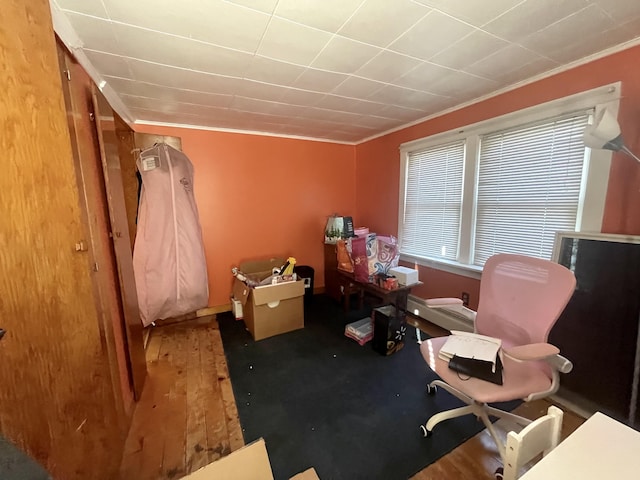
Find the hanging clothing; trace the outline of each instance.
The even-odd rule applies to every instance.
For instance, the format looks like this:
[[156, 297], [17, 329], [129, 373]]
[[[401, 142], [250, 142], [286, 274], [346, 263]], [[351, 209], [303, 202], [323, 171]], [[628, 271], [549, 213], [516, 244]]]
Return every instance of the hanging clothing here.
[[206, 307], [208, 303], [208, 283], [206, 263], [198, 212], [193, 191], [193, 167], [186, 154], [162, 142], [140, 153], [137, 162], [138, 170], [142, 178], [142, 186], [139, 203], [137, 233], [134, 245], [133, 264], [142, 323], [146, 326], [156, 320], [182, 315]]

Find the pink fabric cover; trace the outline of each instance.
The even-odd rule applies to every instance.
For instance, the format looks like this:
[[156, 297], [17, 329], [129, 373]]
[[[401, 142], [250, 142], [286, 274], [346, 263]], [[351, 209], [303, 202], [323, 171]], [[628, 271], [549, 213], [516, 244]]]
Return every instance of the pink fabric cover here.
[[138, 223], [133, 255], [133, 263], [142, 323], [146, 326], [155, 320], [182, 315], [206, 307], [208, 303], [208, 284], [207, 271], [198, 212], [193, 191], [193, 167], [187, 156], [180, 151], [166, 144], [159, 144], [141, 153], [136, 164], [142, 178], [142, 187], [138, 212]]

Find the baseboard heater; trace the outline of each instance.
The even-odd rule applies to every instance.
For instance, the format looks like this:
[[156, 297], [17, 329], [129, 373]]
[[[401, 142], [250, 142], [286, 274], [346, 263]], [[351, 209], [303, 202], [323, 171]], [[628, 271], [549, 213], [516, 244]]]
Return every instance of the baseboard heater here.
[[455, 330], [472, 332], [474, 328], [475, 311], [463, 306], [448, 308], [428, 308], [424, 299], [409, 294], [407, 305], [407, 311], [436, 325], [447, 330]]

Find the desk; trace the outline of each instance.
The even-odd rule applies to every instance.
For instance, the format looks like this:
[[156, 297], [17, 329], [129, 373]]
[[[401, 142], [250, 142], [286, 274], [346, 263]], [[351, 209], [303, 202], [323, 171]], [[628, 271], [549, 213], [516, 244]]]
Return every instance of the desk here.
[[640, 478], [640, 432], [633, 429], [601, 413], [597, 412], [522, 476], [520, 480], [535, 480], [566, 479], [594, 480], [613, 479], [619, 480]]
[[359, 308], [363, 309], [363, 303], [364, 293], [366, 292], [380, 299], [383, 304], [392, 304], [396, 306], [396, 318], [403, 318], [404, 312], [406, 311], [408, 296], [414, 286], [422, 284], [420, 282], [407, 286], [399, 286], [398, 288], [391, 290], [384, 289], [372, 283], [357, 281], [353, 274], [337, 270], [339, 277], [343, 280], [344, 290], [344, 307], [345, 311], [350, 311], [350, 298], [352, 293], [358, 293], [359, 303]]

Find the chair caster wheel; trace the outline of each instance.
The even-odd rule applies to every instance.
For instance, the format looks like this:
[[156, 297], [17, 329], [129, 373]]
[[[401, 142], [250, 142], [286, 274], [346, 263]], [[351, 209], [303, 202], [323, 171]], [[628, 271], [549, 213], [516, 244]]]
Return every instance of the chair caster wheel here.
[[437, 386], [428, 384], [426, 387], [426, 393], [429, 395], [435, 395], [435, 394], [437, 391]]
[[420, 428], [423, 435], [423, 437], [428, 438], [432, 436], [432, 431], [428, 430], [427, 429], [425, 425], [421, 425]]
[[503, 477], [504, 471], [502, 467], [498, 467], [500, 468], [497, 468], [494, 474], [496, 479], [497, 480], [503, 480]]

